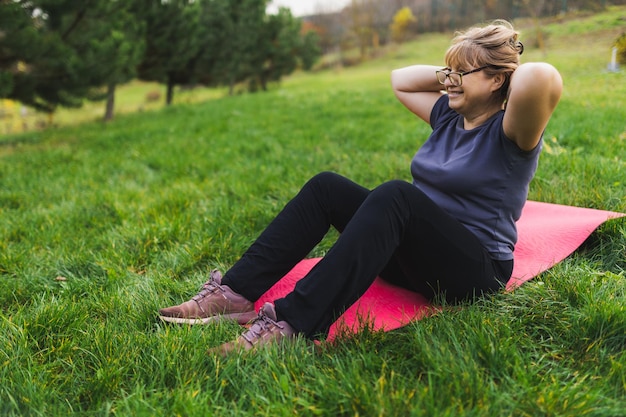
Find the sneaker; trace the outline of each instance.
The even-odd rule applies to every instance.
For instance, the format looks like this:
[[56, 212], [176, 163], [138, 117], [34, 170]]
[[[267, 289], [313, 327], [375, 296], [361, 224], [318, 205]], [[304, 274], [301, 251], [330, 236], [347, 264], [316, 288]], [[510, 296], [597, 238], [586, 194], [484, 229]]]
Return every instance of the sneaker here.
[[166, 322], [185, 324], [207, 324], [221, 320], [235, 320], [240, 324], [245, 324], [253, 320], [257, 316], [255, 312], [253, 303], [231, 289], [226, 285], [221, 285], [222, 274], [217, 270], [211, 271], [209, 280], [204, 284], [200, 292], [190, 300], [179, 305], [161, 309], [159, 311], [160, 319]]
[[224, 356], [233, 351], [238, 350], [249, 351], [263, 346], [281, 342], [285, 340], [292, 339], [296, 337], [298, 333], [294, 328], [285, 321], [277, 321], [274, 305], [268, 302], [264, 304], [260, 310], [257, 318], [251, 324], [248, 330], [235, 340], [208, 351], [209, 354], [219, 354]]

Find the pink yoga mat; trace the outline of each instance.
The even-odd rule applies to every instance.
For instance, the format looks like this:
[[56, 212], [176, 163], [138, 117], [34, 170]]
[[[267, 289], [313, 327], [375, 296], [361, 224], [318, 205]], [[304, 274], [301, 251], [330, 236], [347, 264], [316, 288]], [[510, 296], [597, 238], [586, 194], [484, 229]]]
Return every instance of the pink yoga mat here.
[[[601, 224], [610, 219], [625, 216], [626, 214], [592, 209], [537, 202], [527, 201], [518, 224], [518, 240], [515, 251], [515, 264], [512, 277], [506, 286], [507, 290], [511, 290], [558, 263], [575, 251]], [[378, 278], [360, 299], [344, 313], [331, 328], [329, 338], [333, 337], [340, 330], [356, 331], [366, 324], [376, 330], [381, 329], [387, 331], [400, 327], [431, 313], [436, 310], [424, 297], [417, 293], [394, 286]], [[257, 310], [265, 301], [272, 301], [285, 295], [293, 289], [297, 281], [305, 275], [321, 258], [303, 259], [298, 264], [256, 302]]]

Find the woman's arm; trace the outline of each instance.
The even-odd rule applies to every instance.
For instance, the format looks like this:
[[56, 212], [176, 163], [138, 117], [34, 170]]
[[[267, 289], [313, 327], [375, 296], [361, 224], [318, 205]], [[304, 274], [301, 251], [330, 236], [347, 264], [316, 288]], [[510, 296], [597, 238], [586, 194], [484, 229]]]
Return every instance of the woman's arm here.
[[391, 74], [391, 82], [394, 93], [401, 103], [425, 122], [430, 123], [430, 116], [433, 106], [442, 93], [443, 86], [437, 80], [435, 71], [441, 69], [441, 67], [426, 65], [416, 65], [394, 70]]
[[504, 133], [523, 150], [531, 150], [536, 147], [545, 128], [560, 98], [563, 86], [562, 79], [559, 73], [552, 65], [545, 63], [527, 63], [519, 66], [514, 72], [511, 79], [503, 124]]

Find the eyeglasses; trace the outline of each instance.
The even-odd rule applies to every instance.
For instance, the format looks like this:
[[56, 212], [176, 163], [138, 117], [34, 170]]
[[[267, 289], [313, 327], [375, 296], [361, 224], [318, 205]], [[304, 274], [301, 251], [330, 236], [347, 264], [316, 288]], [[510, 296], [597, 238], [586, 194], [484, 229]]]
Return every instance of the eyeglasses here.
[[449, 78], [452, 85], [457, 87], [462, 85], [463, 78], [462, 77], [469, 74], [473, 73], [478, 72], [492, 65], [486, 65], [469, 71], [463, 72], [451, 72], [449, 68], [444, 68], [441, 70], [437, 70], [436, 73], [437, 79], [440, 84], [445, 84], [446, 78]]

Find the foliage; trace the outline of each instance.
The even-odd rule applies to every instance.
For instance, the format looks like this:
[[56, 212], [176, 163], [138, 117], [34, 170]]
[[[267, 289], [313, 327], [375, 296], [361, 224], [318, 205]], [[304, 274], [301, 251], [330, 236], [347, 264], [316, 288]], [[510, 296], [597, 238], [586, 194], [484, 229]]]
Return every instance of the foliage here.
[[2, 1], [0, 12], [5, 35], [0, 38], [0, 63], [3, 77], [11, 88], [4, 88], [4, 96], [41, 110], [52, 112], [58, 106], [78, 107], [84, 98], [97, 98], [107, 77], [124, 71], [129, 72], [125, 68], [135, 63], [126, 56], [117, 54], [124, 41], [124, 34], [102, 17], [115, 21], [124, 12], [124, 8], [115, 6], [109, 0], [93, 0], [82, 2], [60, 0], [18, 1]]
[[226, 84], [233, 88], [236, 83], [251, 81], [260, 83], [264, 90], [268, 81], [276, 81], [295, 70], [300, 61], [304, 68], [310, 68], [319, 55], [314, 36], [300, 34], [301, 21], [285, 11], [276, 16], [265, 14], [268, 0], [199, 0], [170, 0], [166, 1], [144, 0], [125, 2], [106, 0], [92, 0], [81, 2], [66, 0], [0, 1], [0, 82], [0, 95], [51, 113], [59, 106], [81, 106], [85, 98], [101, 99], [108, 95], [106, 118], [112, 117], [115, 86], [130, 80], [136, 75], [143, 80], [166, 84], [166, 104], [171, 104], [175, 86], [202, 83], [213, 86]]
[[252, 81], [252, 87], [258, 82], [263, 90], [267, 90], [267, 84], [271, 81], [279, 81], [283, 76], [293, 73], [300, 63], [305, 71], [311, 68], [319, 53], [316, 43], [317, 38], [314, 32], [309, 32], [304, 35], [300, 35], [301, 22], [293, 17], [289, 9], [285, 8], [280, 8], [277, 14], [267, 16], [263, 26], [263, 35], [260, 39], [261, 44], [257, 50], [262, 52], [256, 55], [257, 61], [253, 66], [256, 77]]
[[385, 45], [394, 40], [391, 27], [395, 14], [405, 7], [410, 9], [417, 21], [408, 28], [407, 38], [418, 34], [461, 30], [480, 22], [484, 22], [496, 19], [505, 19], [513, 21], [530, 17], [541, 18], [556, 18], [604, 10], [612, 5], [625, 5], [625, 0], [561, 0], [557, 1], [537, 0], [390, 0], [383, 1], [369, 0], [351, 0], [343, 9], [335, 13], [319, 13], [306, 17], [305, 21], [315, 26], [320, 34], [320, 45], [325, 53], [339, 55], [335, 61], [339, 63], [349, 61], [340, 55], [345, 55], [353, 48], [358, 47], [360, 57], [358, 61], [362, 61], [368, 50], [373, 57], [377, 54], [379, 46]]
[[624, 32], [617, 38], [615, 42], [615, 46], [617, 49], [617, 59], [620, 64], [626, 64], [626, 32]]
[[301, 68], [306, 71], [311, 70], [316, 62], [321, 57], [321, 49], [319, 45], [319, 37], [318, 32], [311, 30], [305, 32], [299, 45], [299, 51], [298, 55], [301, 62]]
[[145, 22], [135, 19], [129, 3], [108, 2], [105, 6], [109, 9], [106, 14], [109, 18], [107, 23], [110, 29], [110, 35], [103, 39], [93, 41], [111, 45], [107, 48], [103, 48], [111, 54], [107, 57], [100, 57], [110, 64], [110, 69], [101, 82], [107, 87], [106, 96], [107, 100], [105, 110], [104, 120], [112, 120], [114, 111], [115, 90], [117, 85], [124, 84], [135, 78], [137, 67], [144, 53], [143, 35], [145, 30]]
[[233, 93], [235, 84], [255, 77], [257, 71], [261, 70], [258, 65], [263, 64], [266, 44], [262, 44], [268, 40], [263, 35], [266, 0], [225, 0], [227, 5], [226, 26], [224, 31], [226, 43], [222, 45], [223, 56], [227, 55], [229, 59], [220, 59], [217, 64], [219, 70], [218, 83], [222, 85], [227, 85], [231, 94]]
[[214, 86], [219, 85], [223, 75], [222, 69], [231, 58], [229, 51], [231, 47], [232, 40], [230, 36], [232, 29], [230, 22], [230, 14], [229, 3], [225, 1], [215, 0], [205, 0], [200, 2], [200, 31], [199, 35], [202, 40], [202, 44], [201, 53], [196, 64], [195, 72], [198, 82], [203, 85], [210, 86]]
[[394, 16], [393, 22], [390, 27], [392, 39], [396, 42], [401, 42], [405, 40], [407, 36], [410, 25], [417, 21], [410, 8], [404, 7], [397, 12]]
[[[148, 15], [149, 29], [147, 35], [148, 52], [140, 68], [140, 75], [143, 80], [167, 82], [168, 87], [167, 104], [171, 103], [174, 85], [200, 83], [210, 86], [228, 85], [231, 95], [236, 84], [247, 82], [251, 92], [258, 89], [267, 90], [267, 82], [276, 81], [296, 70], [300, 59], [304, 68], [309, 69], [320, 52], [312, 42], [315, 37], [300, 34], [301, 21], [293, 17], [288, 9], [280, 9], [276, 15], [266, 15], [267, 0], [248, 0], [244, 2], [231, 0], [205, 0], [197, 2], [184, 1], [177, 5], [173, 2], [153, 5], [153, 13]], [[185, 44], [193, 40], [197, 43], [183, 45], [177, 43], [176, 38]], [[190, 22], [195, 22], [190, 26], [184, 26]], [[177, 12], [170, 11], [173, 6]], [[182, 49], [185, 53], [177, 52]]]
[[146, 23], [145, 41], [146, 49], [141, 61], [138, 66], [138, 73], [140, 80], [155, 81], [166, 85], [166, 103], [171, 104], [175, 85], [192, 83], [194, 75], [194, 64], [201, 52], [203, 46], [199, 37], [199, 3], [191, 0], [172, 0], [164, 2], [151, 0], [134, 1], [134, 11], [136, 17], [140, 16]]

